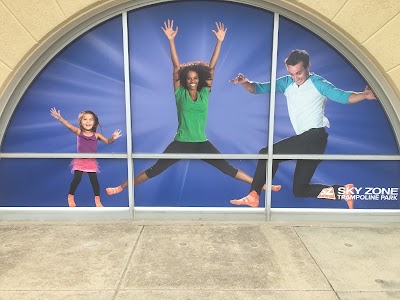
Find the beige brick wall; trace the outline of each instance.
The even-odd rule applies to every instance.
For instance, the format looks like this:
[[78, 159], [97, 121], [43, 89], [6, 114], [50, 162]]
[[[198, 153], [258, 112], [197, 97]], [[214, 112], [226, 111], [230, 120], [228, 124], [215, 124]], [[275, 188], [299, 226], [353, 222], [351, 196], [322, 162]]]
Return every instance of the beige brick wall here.
[[[306, 12], [310, 12], [334, 26], [360, 46], [376, 63], [378, 68], [391, 84], [400, 99], [400, 30], [400, 0], [337, 0], [333, 1], [321, 0], [264, 0], [272, 3], [284, 5], [288, 4], [293, 5]], [[121, 4], [127, 0], [0, 0], [0, 97], [17, 70], [23, 65], [25, 61], [47, 37], [69, 23], [73, 19], [93, 9]]]
[[400, 62], [400, 30], [400, 1], [396, 0], [338, 0], [334, 1], [316, 0], [293, 0], [288, 2], [294, 3], [300, 6], [305, 10], [309, 12], [314, 11], [330, 22], [345, 34], [351, 38], [363, 48], [376, 63], [378, 67], [391, 84], [400, 99], [400, 74], [399, 70]]

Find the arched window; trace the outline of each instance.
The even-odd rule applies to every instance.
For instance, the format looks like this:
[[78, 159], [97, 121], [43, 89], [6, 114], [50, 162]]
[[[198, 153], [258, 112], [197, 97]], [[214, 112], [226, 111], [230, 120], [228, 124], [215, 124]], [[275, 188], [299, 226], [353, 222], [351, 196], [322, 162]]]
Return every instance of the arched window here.
[[[260, 195], [259, 213], [276, 209], [348, 209], [348, 201], [337, 201], [342, 192], [338, 187], [354, 184], [352, 195], [355, 209], [399, 209], [398, 194], [400, 178], [400, 159], [396, 137], [381, 101], [365, 100], [353, 105], [343, 104], [330, 93], [326, 101], [311, 103], [302, 102], [311, 93], [323, 95], [327, 85], [324, 79], [343, 91], [362, 92], [369, 83], [349, 61], [332, 45], [308, 29], [289, 19], [269, 10], [236, 3], [203, 1], [163, 3], [130, 10], [113, 17], [82, 34], [58, 53], [38, 74], [22, 96], [9, 123], [1, 145], [0, 176], [0, 207], [68, 207], [67, 196], [72, 178], [70, 166], [71, 158], [96, 158], [100, 166], [99, 179], [104, 210], [112, 208], [173, 210], [178, 208], [219, 209], [239, 209], [228, 201], [249, 194], [250, 184], [235, 179], [202, 160], [225, 161], [253, 177], [259, 159], [265, 159], [268, 189]], [[179, 29], [175, 41], [180, 62], [202, 61], [209, 62], [216, 43], [216, 22], [222, 22], [228, 29], [221, 48], [207, 105], [206, 137], [221, 154], [199, 151], [189, 154], [185, 148], [178, 148], [177, 153], [162, 153], [174, 139], [179, 124], [173, 84], [169, 42], [161, 28], [169, 17]], [[78, 126], [78, 113], [89, 109], [99, 116], [102, 134], [108, 138], [118, 128], [124, 135], [109, 146], [98, 141], [97, 154], [76, 154], [76, 136], [49, 114], [53, 106], [72, 124]], [[309, 53], [311, 64], [305, 80], [314, 80], [307, 89], [301, 82], [292, 101], [287, 101], [289, 91], [282, 78], [293, 73], [286, 67], [285, 60], [292, 49], [304, 49]], [[327, 144], [313, 154], [305, 148], [312, 143], [304, 140], [302, 148], [278, 151], [277, 142], [305, 132], [295, 126], [321, 127], [329, 135]], [[166, 161], [173, 159], [180, 160], [159, 175], [133, 188], [132, 179], [159, 160]], [[230, 81], [240, 72], [254, 82], [271, 82], [272, 91], [256, 96]], [[74, 197], [78, 207], [96, 206], [88, 176], [83, 176]], [[299, 192], [307, 182], [333, 187], [335, 201]], [[313, 172], [301, 175], [302, 166], [295, 171], [297, 161], [310, 162], [321, 161]], [[105, 187], [120, 185], [127, 178], [130, 186], [120, 193], [110, 196], [105, 193]], [[327, 117], [309, 125], [310, 114]], [[279, 192], [269, 192], [270, 183], [283, 186]], [[274, 162], [281, 162], [275, 176], [271, 179]], [[270, 152], [259, 153], [267, 145]]]

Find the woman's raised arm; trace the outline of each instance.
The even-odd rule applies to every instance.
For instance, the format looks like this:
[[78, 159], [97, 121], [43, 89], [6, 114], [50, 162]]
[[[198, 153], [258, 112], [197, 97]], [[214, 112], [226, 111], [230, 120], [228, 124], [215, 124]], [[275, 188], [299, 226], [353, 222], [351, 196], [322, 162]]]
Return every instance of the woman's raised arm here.
[[164, 27], [161, 27], [169, 41], [170, 47], [171, 60], [173, 65], [173, 80], [174, 90], [175, 90], [180, 86], [179, 75], [180, 64], [174, 40], [176, 35], [177, 35], [178, 30], [178, 26], [174, 31], [173, 28], [174, 21], [168, 19], [168, 21], [164, 23]]
[[220, 22], [215, 22], [217, 29], [217, 31], [213, 30], [212, 31], [215, 35], [217, 39], [217, 40], [214, 51], [209, 64], [211, 72], [211, 81], [212, 81], [214, 74], [215, 67], [217, 63], [220, 52], [221, 46], [226, 34], [227, 28], [225, 28], [224, 24]]

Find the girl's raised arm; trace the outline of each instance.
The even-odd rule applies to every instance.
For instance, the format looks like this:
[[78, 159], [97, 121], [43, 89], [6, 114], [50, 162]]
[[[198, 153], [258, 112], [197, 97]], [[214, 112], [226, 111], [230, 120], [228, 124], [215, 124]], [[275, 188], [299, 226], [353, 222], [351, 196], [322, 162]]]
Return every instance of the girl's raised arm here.
[[212, 31], [215, 35], [217, 39], [217, 40], [213, 54], [210, 60], [209, 66], [211, 71], [211, 77], [210, 87], [211, 85], [214, 74], [215, 67], [217, 63], [222, 43], [224, 40], [227, 29], [228, 28], [225, 28], [224, 24], [220, 22], [215, 22], [217, 29], [217, 31], [213, 30]]
[[170, 47], [171, 60], [173, 65], [173, 82], [174, 90], [175, 90], [180, 86], [179, 75], [180, 64], [175, 44], [174, 40], [176, 35], [178, 31], [178, 26], [174, 31], [173, 28], [174, 21], [168, 19], [168, 21], [164, 23], [164, 27], [161, 27], [169, 41]]
[[50, 109], [50, 113], [54, 118], [58, 120], [66, 127], [71, 131], [77, 135], [81, 134], [80, 133], [80, 129], [79, 128], [74, 126], [71, 124], [61, 116], [60, 111], [60, 110], [57, 111], [55, 107], [54, 107]]
[[102, 134], [98, 133], [96, 133], [96, 135], [97, 139], [101, 140], [103, 143], [107, 144], [111, 144], [117, 139], [122, 136], [121, 132], [118, 128], [117, 130], [115, 130], [111, 137], [111, 138], [108, 139], [103, 136]]

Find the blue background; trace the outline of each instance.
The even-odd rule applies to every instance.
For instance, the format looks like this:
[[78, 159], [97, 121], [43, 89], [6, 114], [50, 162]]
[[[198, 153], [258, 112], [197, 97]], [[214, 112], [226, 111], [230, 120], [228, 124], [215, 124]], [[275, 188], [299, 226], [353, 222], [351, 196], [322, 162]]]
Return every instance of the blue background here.
[[[256, 81], [270, 81], [271, 63], [273, 13], [236, 3], [199, 1], [188, 1], [155, 5], [133, 11], [128, 14], [131, 88], [132, 137], [126, 135], [121, 16], [111, 19], [84, 34], [58, 54], [40, 73], [23, 96], [9, 125], [2, 147], [2, 152], [67, 152], [76, 153], [76, 137], [50, 115], [49, 110], [54, 106], [61, 111], [64, 118], [76, 125], [79, 112], [88, 109], [98, 113], [104, 136], [110, 136], [115, 129], [121, 129], [124, 135], [112, 145], [99, 144], [98, 153], [127, 153], [127, 137], [132, 139], [134, 153], [161, 153], [173, 139], [177, 125], [177, 120], [172, 81], [172, 68], [168, 42], [161, 28], [165, 19], [174, 19], [179, 28], [176, 44], [181, 63], [197, 60], [209, 61], [216, 42], [213, 32], [216, 21], [223, 22], [228, 29], [216, 69], [209, 105], [207, 137], [222, 153], [255, 154], [267, 144], [269, 107], [269, 95], [252, 95], [241, 87], [227, 82], [241, 72]], [[228, 200], [248, 194], [249, 185], [230, 178], [201, 160], [182, 160], [157, 177], [135, 188], [135, 203], [139, 206], [231, 206]], [[68, 189], [72, 177], [68, 159], [1, 159], [0, 164], [0, 206], [65, 206]], [[391, 127], [379, 101], [367, 101], [354, 105], [342, 105], [329, 100], [325, 112], [331, 123], [327, 154], [399, 154]], [[306, 49], [311, 55], [311, 70], [345, 90], [362, 91], [367, 84], [354, 68], [334, 49], [312, 33], [291, 21], [281, 18], [279, 36], [278, 77], [287, 74], [283, 60], [293, 48]], [[357, 186], [399, 187], [400, 178], [398, 162], [323, 161], [318, 168], [312, 182], [335, 184], [353, 183]], [[288, 162], [281, 165], [274, 182], [284, 185], [282, 191], [273, 195], [272, 207], [322, 207], [345, 208], [345, 201], [337, 202], [294, 198], [291, 191], [294, 162]], [[128, 206], [128, 191], [110, 197], [105, 195], [104, 187], [120, 185], [127, 177], [126, 161], [122, 159], [99, 159], [101, 170], [99, 177], [102, 194], [102, 201], [105, 206]], [[276, 102], [274, 142], [294, 134], [287, 112], [286, 101], [283, 95], [277, 95]], [[94, 206], [90, 182], [84, 178], [77, 191], [77, 206]], [[356, 203], [356, 208], [398, 208], [398, 202], [366, 202]], [[233, 165], [252, 175], [256, 165], [255, 160], [231, 160]], [[156, 160], [134, 159], [135, 174], [151, 166]], [[24, 189], [19, 188], [23, 181]]]
[[216, 29], [215, 22], [222, 22], [228, 28], [215, 71], [212, 89], [209, 100], [209, 111], [206, 132], [208, 139], [223, 153], [258, 153], [259, 149], [265, 145], [268, 139], [269, 102], [255, 98], [241, 87], [228, 82], [240, 72], [249, 71], [263, 81], [270, 80], [271, 65], [273, 13], [242, 5], [207, 1], [188, 2], [171, 3], [144, 8], [129, 14], [129, 31], [131, 66], [131, 98], [133, 125], [133, 152], [142, 152], [161, 153], [172, 140], [177, 128], [177, 117], [172, 78], [172, 65], [170, 55], [169, 43], [161, 28], [166, 20], [174, 20], [174, 25], [179, 27], [175, 42], [181, 64], [199, 60], [209, 62], [216, 43], [216, 38], [212, 30]]
[[[385, 113], [379, 101], [364, 101], [351, 105], [344, 105], [328, 99], [325, 109], [325, 116], [330, 120], [330, 128], [326, 128], [329, 135], [327, 148], [324, 154], [398, 154], [399, 152], [392, 129]], [[323, 77], [339, 88], [348, 91], [362, 92], [367, 84], [354, 67], [335, 49], [308, 30], [282, 17], [279, 24], [278, 61], [277, 78], [288, 74], [284, 62], [290, 51], [294, 49], [305, 49], [310, 55], [311, 71]], [[295, 134], [288, 117], [286, 100], [283, 94], [277, 94], [276, 103], [274, 139], [275, 142]]]
[[72, 124], [77, 126], [78, 115], [81, 111], [90, 110], [97, 114], [102, 128], [97, 131], [109, 138], [116, 129], [121, 129], [125, 136], [112, 145], [98, 144], [98, 153], [126, 152], [126, 129], [123, 67], [122, 32], [121, 17], [117, 17], [106, 22], [80, 37], [69, 45], [54, 58], [48, 64], [32, 83], [21, 100], [11, 120], [2, 145], [2, 152], [76, 152], [76, 136], [50, 115], [50, 108], [55, 107], [61, 111], [61, 115]]

